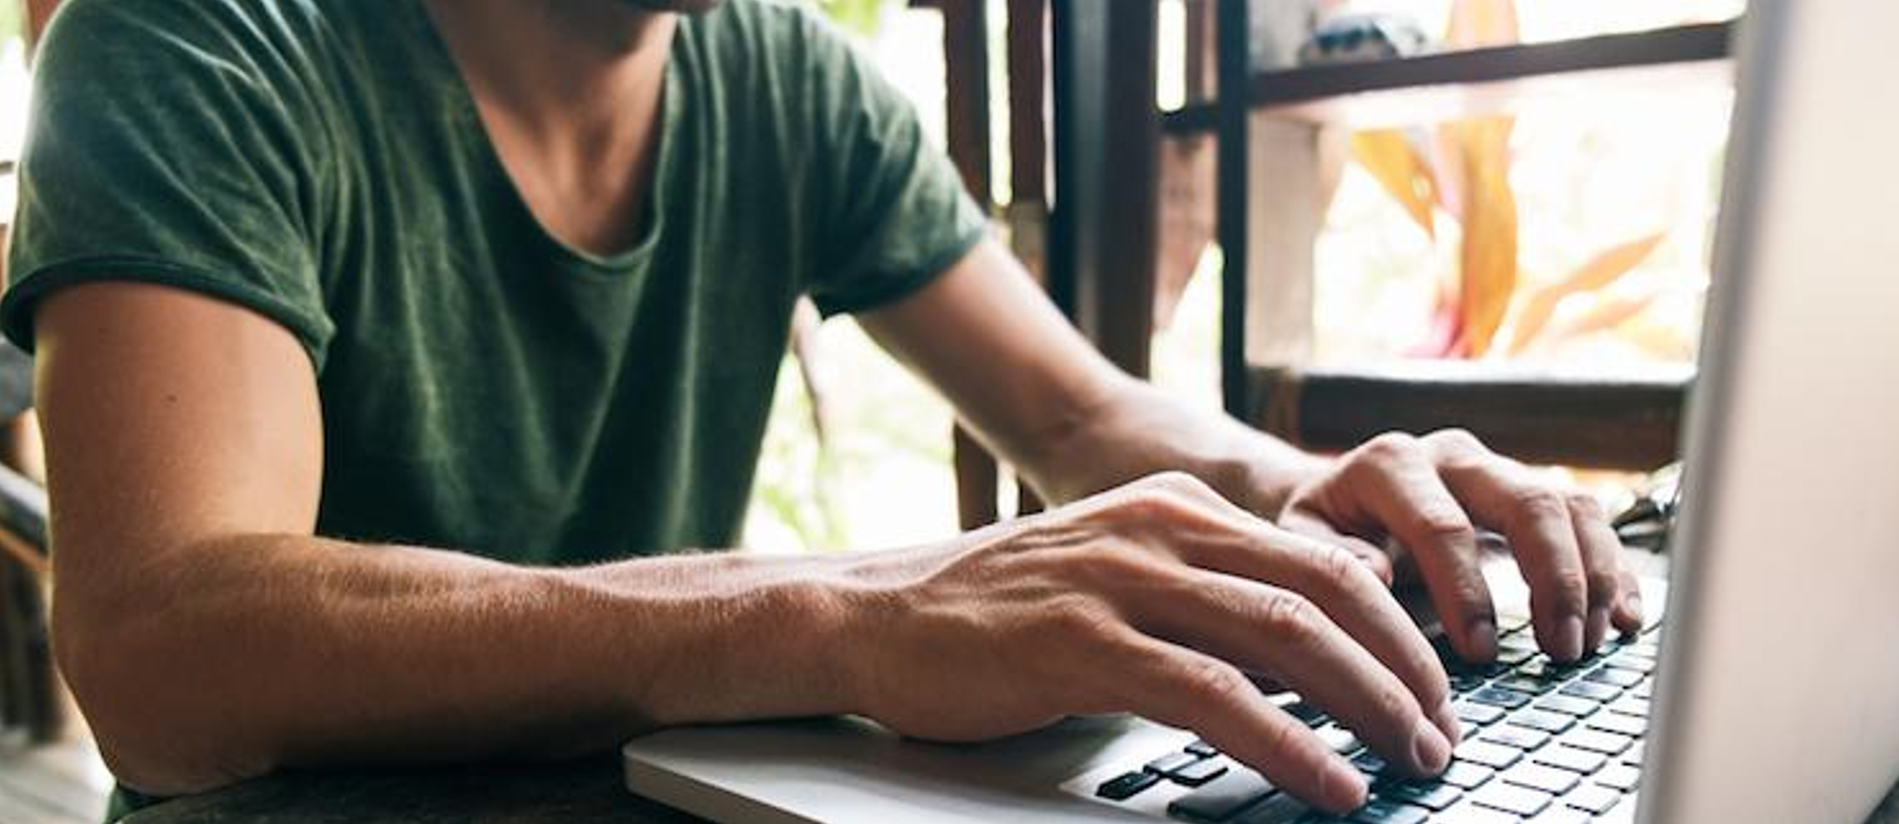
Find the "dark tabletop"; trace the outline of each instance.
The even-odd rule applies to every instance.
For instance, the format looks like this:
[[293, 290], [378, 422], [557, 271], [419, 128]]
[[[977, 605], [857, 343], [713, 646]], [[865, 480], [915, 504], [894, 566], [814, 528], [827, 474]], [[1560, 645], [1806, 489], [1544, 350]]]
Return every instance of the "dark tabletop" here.
[[629, 794], [623, 785], [619, 757], [615, 755], [569, 763], [416, 770], [378, 770], [290, 773], [246, 782], [215, 793], [166, 801], [123, 819], [128, 824], [162, 824], [166, 822], [220, 822], [297, 823], [385, 821], [433, 822], [636, 822], [640, 824], [686, 824], [699, 819]]
[[[128, 824], [168, 824], [172, 822], [258, 822], [262, 824], [381, 821], [435, 822], [634, 822], [638, 824], [684, 824], [698, 819], [632, 795], [623, 786], [617, 755], [612, 757], [552, 765], [391, 771], [363, 771], [289, 774], [251, 781], [214, 793], [162, 803], [125, 819]], [[1899, 786], [1895, 789], [1866, 824], [1899, 824]]]

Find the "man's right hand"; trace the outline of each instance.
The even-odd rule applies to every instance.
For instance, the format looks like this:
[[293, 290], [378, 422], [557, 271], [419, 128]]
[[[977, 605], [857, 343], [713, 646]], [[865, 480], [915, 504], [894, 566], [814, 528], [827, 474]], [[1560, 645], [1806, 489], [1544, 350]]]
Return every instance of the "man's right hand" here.
[[1422, 776], [1444, 770], [1458, 735], [1445, 673], [1424, 638], [1381, 581], [1347, 551], [1297, 536], [1241, 510], [1189, 475], [1165, 473], [1032, 517], [966, 535], [949, 545], [869, 557], [861, 565], [870, 630], [857, 662], [863, 713], [900, 733], [923, 739], [958, 741], [990, 739], [1037, 729], [1071, 715], [1128, 712], [1191, 731], [1307, 802], [1338, 813], [1363, 805], [1368, 790], [1362, 775], [1307, 727], [1269, 701], [1253, 680], [1262, 676], [1287, 686], [1344, 723], [1388, 763]]

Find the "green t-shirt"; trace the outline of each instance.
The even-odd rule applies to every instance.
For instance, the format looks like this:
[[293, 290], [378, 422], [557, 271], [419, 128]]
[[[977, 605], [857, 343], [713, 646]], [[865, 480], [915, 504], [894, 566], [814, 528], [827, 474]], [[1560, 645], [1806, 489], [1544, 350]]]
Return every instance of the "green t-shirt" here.
[[34, 300], [65, 285], [104, 279], [163, 283], [239, 303], [287, 327], [308, 350], [323, 404], [326, 460], [318, 529], [325, 536], [443, 546], [519, 563], [566, 564], [732, 545], [741, 524], [795, 299], [808, 293], [827, 314], [866, 309], [908, 294], [954, 263], [984, 235], [985, 222], [944, 157], [927, 144], [909, 104], [828, 25], [798, 5], [741, 0], [681, 22], [668, 69], [653, 186], [636, 247], [604, 260], [563, 245], [536, 223], [497, 158], [466, 88], [419, 0], [68, 0], [42, 44], [11, 259], [15, 279], [0, 309], [5, 335], [30, 348]]

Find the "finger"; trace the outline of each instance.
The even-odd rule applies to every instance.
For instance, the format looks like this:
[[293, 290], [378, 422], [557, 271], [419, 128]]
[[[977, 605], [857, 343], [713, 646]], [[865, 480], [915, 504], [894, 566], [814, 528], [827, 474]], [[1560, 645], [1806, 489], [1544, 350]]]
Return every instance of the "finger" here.
[[[1124, 605], [1135, 628], [1215, 656], [1243, 668], [1268, 672], [1353, 730], [1365, 744], [1396, 766], [1422, 776], [1440, 773], [1448, 764], [1452, 744], [1433, 719], [1426, 716], [1412, 690], [1317, 607], [1295, 592], [1216, 572], [1186, 570], [1176, 591]], [[1348, 556], [1343, 562], [1370, 579]]]
[[1361, 458], [1346, 468], [1347, 482], [1362, 507], [1408, 548], [1456, 651], [1465, 661], [1486, 662], [1494, 659], [1497, 648], [1496, 611], [1480, 566], [1476, 530], [1458, 500], [1446, 486], [1429, 456], [1412, 439], [1380, 438], [1361, 451]]
[[1303, 508], [1289, 511], [1279, 519], [1279, 525], [1288, 531], [1314, 539], [1321, 543], [1342, 548], [1353, 555], [1373, 573], [1386, 588], [1392, 586], [1395, 579], [1395, 568], [1391, 557], [1384, 550], [1361, 538], [1339, 532], [1321, 517]]
[[1429, 439], [1443, 481], [1477, 522], [1506, 536], [1530, 590], [1532, 618], [1540, 647], [1556, 661], [1575, 661], [1583, 655], [1587, 601], [1587, 589], [1582, 558], [1566, 498], [1547, 483], [1530, 478], [1528, 469], [1490, 452], [1465, 434]]
[[1259, 524], [1249, 530], [1250, 539], [1236, 545], [1191, 546], [1183, 551], [1183, 559], [1195, 567], [1289, 589], [1305, 597], [1403, 683], [1448, 740], [1457, 741], [1458, 725], [1450, 708], [1448, 677], [1426, 640], [1388, 588], [1354, 556], [1335, 547]]
[[1626, 622], [1618, 609], [1624, 599], [1622, 592], [1621, 544], [1598, 506], [1592, 499], [1579, 495], [1571, 498], [1570, 517], [1575, 533], [1585, 574], [1588, 610], [1585, 625], [1584, 646], [1586, 650], [1597, 650], [1608, 636], [1613, 618], [1617, 627], [1626, 631]]
[[1276, 786], [1313, 805], [1333, 813], [1346, 813], [1363, 805], [1369, 792], [1365, 779], [1306, 726], [1273, 704], [1237, 669], [1214, 657], [1129, 631], [1119, 642], [1126, 651], [1115, 658], [1131, 665], [1104, 682], [1117, 693], [1117, 702], [1127, 711], [1169, 726], [1191, 730], [1216, 748], [1261, 773]]
[[1417, 701], [1449, 740], [1457, 742], [1460, 728], [1449, 705], [1448, 679], [1441, 664], [1416, 626], [1371, 565], [1360, 561], [1361, 556], [1336, 547], [1355, 545], [1377, 557], [1389, 575], [1389, 555], [1360, 539], [1341, 536], [1317, 516], [1304, 516], [1306, 528], [1334, 536], [1339, 545], [1312, 539], [1280, 528], [1211, 493], [1181, 504], [1214, 520], [1200, 523], [1204, 530], [1178, 529], [1166, 537], [1176, 556], [1190, 566], [1291, 589], [1309, 598], [1412, 691]]
[[1625, 638], [1631, 638], [1639, 634], [1646, 624], [1646, 616], [1641, 597], [1641, 587], [1638, 579], [1625, 565], [1618, 563], [1622, 597], [1618, 599], [1617, 606], [1612, 615], [1612, 622]]

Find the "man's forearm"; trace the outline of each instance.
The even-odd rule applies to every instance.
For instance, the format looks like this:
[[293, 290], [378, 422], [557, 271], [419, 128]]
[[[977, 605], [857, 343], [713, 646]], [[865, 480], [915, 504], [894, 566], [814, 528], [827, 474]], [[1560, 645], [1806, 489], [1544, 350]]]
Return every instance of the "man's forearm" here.
[[1160, 471], [1181, 470], [1199, 477], [1231, 500], [1264, 517], [1278, 514], [1293, 488], [1323, 470], [1323, 460], [1242, 424], [1223, 413], [1190, 407], [1143, 381], [1125, 378], [1102, 390], [1062, 432], [1041, 442], [1016, 461], [1033, 486], [1058, 502], [1073, 500]]
[[[843, 617], [822, 581], [836, 564], [825, 559], [732, 555], [640, 560], [583, 569], [526, 569], [451, 552], [356, 545], [299, 536], [250, 536], [163, 554], [170, 560], [128, 576], [112, 610], [97, 610], [98, 588], [84, 593], [94, 607], [55, 615], [61, 660], [116, 771], [131, 786], [157, 795], [199, 791], [282, 767], [562, 755], [609, 747], [639, 730], [681, 722], [834, 713], [852, 709], [844, 693], [843, 659], [827, 649]], [[179, 593], [155, 605], [151, 593]]]

